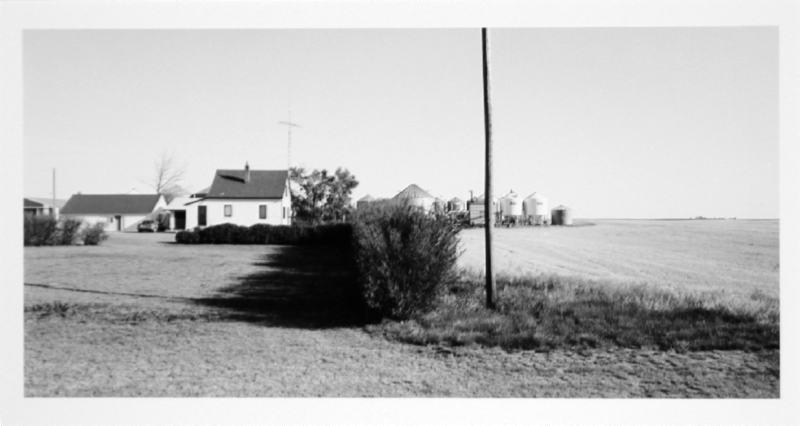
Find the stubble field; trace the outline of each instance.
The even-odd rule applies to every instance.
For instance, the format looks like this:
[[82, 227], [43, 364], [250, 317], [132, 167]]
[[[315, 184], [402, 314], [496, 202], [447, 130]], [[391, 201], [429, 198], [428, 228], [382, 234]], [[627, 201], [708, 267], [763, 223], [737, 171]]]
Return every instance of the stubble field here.
[[[418, 346], [385, 340], [336, 315], [319, 319], [325, 303], [333, 301], [340, 276], [336, 274], [337, 253], [272, 246], [182, 246], [170, 244], [173, 235], [116, 234], [100, 247], [43, 247], [25, 248], [25, 396], [386, 396], [615, 397], [777, 397], [779, 385], [779, 351], [698, 351], [683, 353], [645, 349], [593, 349], [582, 351], [505, 351], [499, 348]], [[507, 272], [542, 272], [584, 276], [610, 282], [635, 282], [694, 291], [722, 291], [740, 299], [756, 291], [775, 298], [778, 294], [778, 221], [713, 221], [671, 222], [610, 221], [575, 228], [497, 229], [497, 268]], [[464, 230], [462, 267], [479, 268], [483, 255], [481, 230]]]

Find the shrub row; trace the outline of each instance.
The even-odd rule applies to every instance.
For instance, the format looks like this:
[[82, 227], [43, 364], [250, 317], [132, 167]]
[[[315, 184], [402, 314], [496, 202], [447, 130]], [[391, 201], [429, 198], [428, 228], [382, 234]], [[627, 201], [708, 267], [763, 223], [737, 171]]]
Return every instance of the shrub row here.
[[92, 226], [85, 226], [84, 222], [76, 219], [63, 219], [59, 221], [50, 216], [26, 216], [24, 219], [24, 226], [23, 241], [25, 246], [60, 245], [72, 245], [80, 241], [85, 245], [96, 245], [107, 238], [103, 224], [96, 224]]
[[309, 226], [287, 225], [275, 225], [257, 224], [249, 227], [231, 224], [223, 224], [193, 230], [181, 231], [176, 234], [176, 242], [182, 244], [270, 244], [293, 245], [316, 244], [340, 244], [349, 245], [352, 239], [352, 224], [336, 224]]

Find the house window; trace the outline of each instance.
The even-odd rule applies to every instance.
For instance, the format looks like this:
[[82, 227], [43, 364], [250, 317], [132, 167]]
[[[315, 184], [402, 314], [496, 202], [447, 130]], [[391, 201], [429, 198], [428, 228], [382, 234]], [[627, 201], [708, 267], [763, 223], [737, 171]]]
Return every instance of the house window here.
[[285, 207], [283, 207], [282, 210], [282, 216], [284, 220], [286, 217], [287, 208]]
[[263, 205], [259, 205], [259, 218], [262, 219], [266, 219], [267, 217], [267, 205], [261, 204]]
[[224, 216], [227, 217], [231, 217], [232, 215], [232, 205], [228, 204], [224, 205]]

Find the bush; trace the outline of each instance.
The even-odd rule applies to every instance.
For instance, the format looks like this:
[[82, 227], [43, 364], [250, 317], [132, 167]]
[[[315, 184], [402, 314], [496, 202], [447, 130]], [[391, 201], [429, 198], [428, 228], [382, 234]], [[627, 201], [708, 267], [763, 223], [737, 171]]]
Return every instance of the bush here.
[[403, 205], [386, 205], [362, 211], [356, 218], [354, 232], [355, 258], [364, 301], [374, 315], [396, 319], [406, 319], [414, 315], [426, 312], [433, 307], [438, 297], [456, 278], [455, 266], [458, 255], [458, 229], [455, 223], [444, 216], [432, 216], [413, 206]]
[[197, 244], [200, 242], [199, 237], [199, 233], [189, 230], [181, 231], [176, 233], [176, 242], [180, 244]]
[[83, 224], [81, 220], [67, 218], [61, 221], [56, 237], [56, 245], [74, 245], [80, 233], [80, 229]]
[[280, 225], [276, 226], [263, 224], [258, 224], [248, 227], [231, 224], [221, 224], [200, 229], [181, 231], [176, 234], [176, 242], [182, 244], [270, 244], [293, 245], [312, 244], [335, 245], [345, 245], [349, 247], [352, 237], [352, 226], [348, 224], [340, 224], [309, 226], [287, 225]]
[[57, 221], [52, 216], [26, 216], [24, 220], [24, 246], [31, 246], [52, 245], [56, 243], [57, 239]]
[[81, 235], [84, 245], [98, 245], [102, 241], [106, 240], [108, 236], [105, 231], [105, 225], [102, 223], [97, 223], [84, 229]]

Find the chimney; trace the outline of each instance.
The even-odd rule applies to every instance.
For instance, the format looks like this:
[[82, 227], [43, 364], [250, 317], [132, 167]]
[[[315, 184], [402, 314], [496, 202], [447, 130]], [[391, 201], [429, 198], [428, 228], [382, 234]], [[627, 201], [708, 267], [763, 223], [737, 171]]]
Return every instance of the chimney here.
[[244, 170], [245, 170], [244, 179], [245, 183], [249, 182], [250, 180], [250, 171], [249, 164], [250, 163], [246, 162]]

